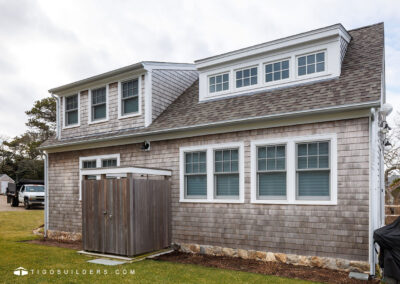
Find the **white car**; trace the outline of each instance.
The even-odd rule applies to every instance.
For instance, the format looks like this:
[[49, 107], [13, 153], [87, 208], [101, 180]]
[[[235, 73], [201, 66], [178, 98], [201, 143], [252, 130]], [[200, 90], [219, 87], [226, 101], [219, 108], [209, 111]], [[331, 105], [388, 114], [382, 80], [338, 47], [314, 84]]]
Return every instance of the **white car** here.
[[22, 186], [19, 192], [18, 196], [19, 202], [23, 202], [24, 204], [25, 209], [29, 209], [33, 206], [38, 205], [44, 205], [44, 197], [45, 199], [44, 190], [44, 186], [42, 185], [27, 184]]

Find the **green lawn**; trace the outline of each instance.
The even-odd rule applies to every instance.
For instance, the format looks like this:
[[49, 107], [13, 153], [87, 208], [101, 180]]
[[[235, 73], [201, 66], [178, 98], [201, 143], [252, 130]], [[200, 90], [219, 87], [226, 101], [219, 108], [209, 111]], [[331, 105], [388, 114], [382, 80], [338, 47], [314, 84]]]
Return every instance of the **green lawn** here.
[[[147, 260], [114, 267], [92, 264], [86, 262], [90, 257], [78, 255], [75, 250], [31, 244], [22, 241], [36, 238], [31, 232], [33, 228], [37, 227], [43, 223], [43, 211], [34, 210], [32, 211], [0, 212], [0, 283], [13, 283], [17, 282], [34, 283], [126, 283], [130, 282], [143, 283], [267, 283], [310, 283], [310, 282], [242, 272], [209, 268], [199, 266]], [[15, 276], [12, 271], [21, 266], [28, 270], [28, 275], [22, 276]], [[135, 275], [122, 275], [124, 269], [128, 272], [134, 269]], [[101, 270], [102, 274], [96, 274], [96, 270]], [[91, 269], [94, 275], [88, 275]], [[68, 275], [64, 275], [64, 271], [68, 271]], [[107, 275], [104, 274], [103, 270], [107, 270]], [[42, 274], [44, 269], [47, 274]], [[57, 276], [58, 270], [61, 274]], [[87, 274], [83, 275], [85, 269]]]

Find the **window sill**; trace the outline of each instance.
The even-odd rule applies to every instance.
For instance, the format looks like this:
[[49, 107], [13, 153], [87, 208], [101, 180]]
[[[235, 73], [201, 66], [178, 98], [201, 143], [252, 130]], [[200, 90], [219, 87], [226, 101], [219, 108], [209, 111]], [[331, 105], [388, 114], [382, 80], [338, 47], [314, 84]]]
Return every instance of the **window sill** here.
[[249, 203], [256, 204], [271, 204], [290, 205], [333, 205], [333, 206], [337, 205], [337, 201], [329, 200], [297, 200], [293, 201], [283, 200], [251, 200], [251, 202]]
[[235, 200], [219, 199], [208, 200], [206, 199], [180, 199], [179, 202], [182, 203], [233, 203], [239, 204], [240, 203], [244, 203], [244, 200], [240, 200], [236, 199]]
[[118, 118], [119, 120], [124, 119], [135, 117], [141, 116], [141, 113], [139, 112], [134, 113], [125, 115], [122, 115], [118, 116]]
[[108, 117], [107, 119], [97, 120], [88, 122], [89, 125], [94, 124], [102, 123], [105, 122], [109, 121]]
[[64, 126], [62, 127], [63, 131], [65, 129], [68, 129], [80, 127], [80, 124], [72, 124], [74, 125]]

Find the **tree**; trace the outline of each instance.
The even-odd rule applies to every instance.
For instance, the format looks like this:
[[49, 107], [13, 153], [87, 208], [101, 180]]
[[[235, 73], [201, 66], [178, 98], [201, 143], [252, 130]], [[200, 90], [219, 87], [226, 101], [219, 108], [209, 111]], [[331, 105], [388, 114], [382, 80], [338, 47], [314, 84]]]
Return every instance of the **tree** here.
[[25, 112], [29, 118], [26, 124], [30, 129], [31, 131], [39, 133], [43, 140], [43, 141], [47, 139], [55, 133], [56, 125], [56, 100], [52, 97], [48, 97], [41, 100], [36, 101], [32, 109]]
[[36, 101], [31, 109], [25, 112], [29, 118], [26, 124], [29, 129], [23, 134], [10, 139], [0, 138], [0, 172], [5, 173], [15, 180], [17, 181], [23, 178], [38, 179], [43, 179], [44, 172], [43, 169], [43, 153], [39, 149], [40, 145], [51, 136], [55, 134], [56, 124], [56, 102], [54, 98], [50, 97]]
[[385, 150], [384, 160], [385, 166], [385, 185], [386, 193], [388, 196], [388, 200], [391, 204], [394, 199], [392, 193], [392, 189], [398, 187], [393, 187], [389, 184], [388, 180], [390, 175], [395, 174], [399, 174], [400, 170], [400, 113], [397, 113], [392, 126], [392, 129], [387, 136], [387, 138], [392, 145], [391, 147]]

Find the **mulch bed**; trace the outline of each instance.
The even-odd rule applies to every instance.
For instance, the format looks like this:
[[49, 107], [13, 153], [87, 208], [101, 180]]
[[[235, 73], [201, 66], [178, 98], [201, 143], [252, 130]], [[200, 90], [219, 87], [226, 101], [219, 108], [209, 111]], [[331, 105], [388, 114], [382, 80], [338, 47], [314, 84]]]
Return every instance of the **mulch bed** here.
[[319, 282], [328, 283], [346, 283], [354, 284], [358, 283], [362, 284], [369, 283], [379, 283], [379, 280], [359, 281], [361, 280], [351, 279], [348, 277], [349, 273], [327, 269], [292, 265], [274, 262], [265, 262], [254, 260], [247, 260], [233, 257], [213, 256], [197, 254], [184, 253], [175, 251], [169, 254], [158, 256], [160, 257], [154, 258], [157, 260], [199, 265], [210, 267], [248, 272], [279, 276], [281, 277], [294, 278]]
[[59, 241], [42, 238], [43, 239], [40, 239], [28, 241], [30, 243], [42, 245], [52, 246], [65, 248], [77, 250], [81, 250], [82, 248], [82, 242], [78, 241], [74, 242], [70, 241]]

